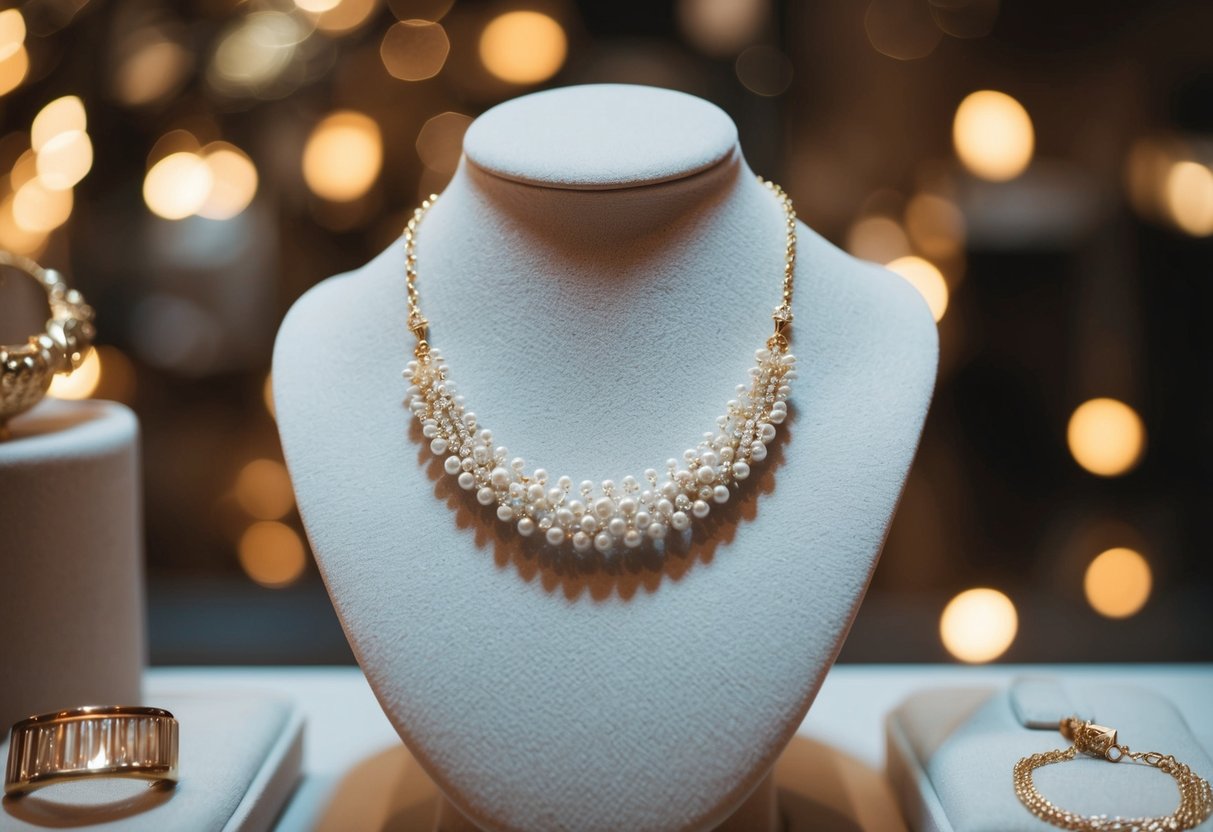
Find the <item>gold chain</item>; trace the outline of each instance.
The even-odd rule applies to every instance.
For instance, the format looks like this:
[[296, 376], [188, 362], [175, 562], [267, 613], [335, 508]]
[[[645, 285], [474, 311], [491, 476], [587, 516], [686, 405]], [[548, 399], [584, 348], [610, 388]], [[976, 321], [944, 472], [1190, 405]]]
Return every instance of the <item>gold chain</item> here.
[[[1116, 730], [1070, 717], [1062, 720], [1059, 727], [1062, 734], [1073, 742], [1071, 747], [1034, 754], [1020, 759], [1013, 768], [1013, 781], [1016, 794], [1021, 803], [1032, 813], [1046, 822], [1067, 830], [1122, 830], [1126, 832], [1160, 832], [1164, 830], [1187, 830], [1199, 825], [1213, 813], [1213, 791], [1210, 784], [1172, 756], [1156, 752], [1133, 752], [1125, 745], [1118, 745]], [[1041, 766], [1073, 760], [1079, 752], [1115, 763], [1127, 759], [1156, 768], [1174, 778], [1180, 790], [1180, 804], [1169, 816], [1153, 818], [1130, 818], [1080, 815], [1060, 808], [1047, 799], [1036, 789], [1032, 779], [1032, 771]]]
[[[781, 186], [759, 176], [758, 180], [776, 195], [785, 212], [786, 236], [784, 271], [780, 304], [772, 312], [774, 330], [767, 342], [767, 348], [774, 352], [785, 354], [789, 346], [790, 329], [793, 318], [792, 307], [797, 239], [796, 230], [796, 214], [791, 200]], [[415, 209], [404, 230], [406, 283], [408, 312], [407, 325], [417, 341], [413, 354], [419, 359], [429, 354], [428, 330], [429, 322], [422, 313], [419, 294], [416, 283], [417, 275], [415, 246], [417, 229], [426, 213], [438, 199], [438, 195], [432, 193]]]

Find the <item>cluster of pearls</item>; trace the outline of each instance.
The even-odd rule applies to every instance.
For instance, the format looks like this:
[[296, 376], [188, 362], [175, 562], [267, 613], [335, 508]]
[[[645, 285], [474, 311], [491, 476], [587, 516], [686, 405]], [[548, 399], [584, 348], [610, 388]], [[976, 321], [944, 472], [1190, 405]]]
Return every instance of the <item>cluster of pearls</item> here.
[[529, 471], [523, 458], [510, 459], [507, 447], [495, 446], [492, 431], [480, 426], [475, 414], [465, 408], [464, 396], [458, 395], [439, 350], [431, 347], [409, 363], [404, 375], [412, 382], [406, 393], [406, 404], [419, 422], [432, 452], [443, 459], [443, 469], [484, 506], [495, 506], [498, 519], [514, 525], [521, 536], [541, 534], [551, 546], [571, 545], [577, 552], [611, 552], [619, 546], [636, 549], [647, 538], [659, 542], [671, 531], [682, 532], [695, 520], [707, 517], [713, 505], [729, 501], [732, 487], [752, 474], [752, 466], [766, 458], [777, 427], [787, 418], [787, 402], [796, 358], [782, 350], [758, 349], [749, 385], [737, 385], [737, 398], [729, 401], [713, 432], [706, 432], [696, 447], [685, 451], [681, 460], [667, 459], [664, 474], [649, 468], [640, 479], [629, 475], [618, 481], [582, 481], [575, 490], [573, 480], [565, 475], [553, 480], [542, 467]]

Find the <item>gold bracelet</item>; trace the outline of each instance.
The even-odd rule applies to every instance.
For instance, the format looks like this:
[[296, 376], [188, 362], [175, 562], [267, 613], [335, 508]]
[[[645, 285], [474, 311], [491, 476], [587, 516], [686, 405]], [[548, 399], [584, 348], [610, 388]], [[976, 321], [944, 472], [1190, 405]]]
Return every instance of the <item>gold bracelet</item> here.
[[33, 278], [46, 291], [50, 313], [43, 332], [31, 335], [25, 343], [9, 345], [0, 344], [0, 439], [4, 438], [4, 427], [7, 420], [29, 409], [42, 399], [56, 373], [68, 374], [79, 367], [91, 346], [94, 335], [93, 312], [79, 292], [70, 288], [59, 272], [44, 268], [28, 258], [0, 251], [0, 266], [9, 266]]
[[[1072, 717], [1060, 721], [1059, 729], [1063, 736], [1072, 741], [1071, 747], [1031, 755], [1020, 759], [1013, 768], [1013, 782], [1017, 797], [1030, 812], [1050, 824], [1069, 830], [1122, 830], [1126, 832], [1150, 832], [1166, 830], [1187, 830], [1199, 825], [1213, 813], [1213, 790], [1208, 782], [1191, 771], [1188, 765], [1176, 761], [1174, 756], [1155, 752], [1131, 752], [1127, 745], [1117, 745], [1117, 730]], [[1033, 785], [1032, 771], [1040, 766], [1072, 760], [1079, 752], [1115, 763], [1127, 759], [1154, 767], [1174, 778], [1180, 790], [1180, 804], [1169, 816], [1130, 818], [1081, 815], [1059, 808], [1044, 797]]]

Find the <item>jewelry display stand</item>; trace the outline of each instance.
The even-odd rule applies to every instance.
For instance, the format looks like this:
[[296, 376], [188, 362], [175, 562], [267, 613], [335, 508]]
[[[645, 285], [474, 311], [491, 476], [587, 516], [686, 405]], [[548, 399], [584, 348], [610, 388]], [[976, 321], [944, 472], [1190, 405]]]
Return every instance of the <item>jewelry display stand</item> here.
[[[772, 829], [779, 824], [758, 789], [795, 732], [839, 649], [869, 581], [917, 443], [934, 384], [938, 340], [928, 308], [905, 280], [842, 253], [802, 224], [799, 233], [792, 351], [800, 358], [787, 421], [766, 460], [685, 544], [663, 557], [643, 548], [617, 558], [559, 556], [535, 538], [521, 538], [445, 475], [403, 403], [413, 339], [407, 326], [402, 240], [355, 273], [325, 281], [296, 302], [280, 330], [274, 354], [274, 392], [281, 439], [313, 550], [347, 637], [384, 711], [410, 750], [450, 803], [441, 828], [468, 821], [483, 829]], [[640, 86], [598, 85], [551, 90], [506, 102], [472, 123], [456, 175], [417, 233], [418, 271], [431, 333], [484, 424], [515, 454], [558, 474], [597, 480], [663, 466], [714, 424], [771, 327], [785, 259], [783, 210], [745, 165], [732, 121], [716, 106], [684, 94]]]
[[[292, 701], [267, 694], [252, 693], [192, 695], [151, 689], [148, 700], [173, 712], [180, 724], [180, 781], [174, 788], [150, 787], [143, 782], [113, 779], [83, 780], [49, 788], [20, 798], [0, 800], [0, 832], [28, 832], [49, 827], [79, 830], [120, 829], [124, 832], [162, 832], [166, 830], [212, 830], [226, 832], [262, 832], [270, 829], [299, 778], [301, 768], [303, 717]], [[7, 755], [7, 743], [0, 743], [0, 754]]]
[[137, 420], [128, 408], [112, 402], [43, 400], [36, 408], [11, 420], [11, 438], [0, 443], [0, 490], [3, 494], [0, 525], [0, 632], [0, 663], [4, 680], [0, 687], [0, 733], [6, 737], [9, 725], [30, 715], [90, 704], [138, 704], [145, 647]]
[[[1037, 832], [1056, 828], [1034, 817], [1018, 800], [1012, 782], [1012, 768], [1021, 757], [1069, 746], [1055, 725], [1061, 718], [1073, 715], [1118, 729], [1120, 741], [1140, 750], [1155, 749], [1175, 757], [1206, 778], [1213, 774], [1213, 762], [1174, 706], [1159, 694], [1139, 688], [1022, 680], [1001, 691], [987, 688], [924, 691], [911, 697], [890, 715], [886, 727], [888, 777], [911, 829], [917, 832]], [[1079, 755], [1076, 760], [1039, 767], [1032, 772], [1037, 789], [1054, 803], [1076, 814], [1159, 818], [1175, 810], [1179, 794], [1171, 777], [1149, 766], [1107, 761]], [[1195, 827], [1199, 830], [1213, 830], [1213, 819]]]

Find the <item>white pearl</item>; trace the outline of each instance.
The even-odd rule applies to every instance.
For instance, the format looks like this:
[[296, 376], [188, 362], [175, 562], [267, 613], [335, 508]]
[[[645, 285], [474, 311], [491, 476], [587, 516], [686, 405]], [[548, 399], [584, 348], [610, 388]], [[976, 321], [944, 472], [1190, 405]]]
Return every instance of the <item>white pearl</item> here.
[[573, 523], [574, 513], [568, 507], [562, 507], [557, 510], [555, 514], [556, 522], [563, 526], [567, 526]]
[[505, 521], [509, 521], [513, 519], [513, 510], [511, 506], [507, 505], [499, 505], [497, 511], [497, 515], [500, 520]]
[[662, 495], [667, 498], [672, 499], [678, 494], [678, 486], [673, 482], [668, 480], [662, 484], [659, 490]]
[[541, 484], [546, 485], [548, 474], [546, 470], [541, 468], [536, 468], [532, 476], [532, 479]]
[[637, 529], [645, 529], [651, 522], [651, 515], [645, 511], [640, 511], [635, 515], [634, 522]]
[[627, 531], [627, 523], [622, 517], [614, 517], [607, 523], [607, 531], [612, 535], [616, 537], [622, 536]]
[[785, 419], [787, 414], [785, 410], [775, 410], [773, 409], [769, 412], [768, 417], [769, 421], [774, 424], [781, 424]]
[[494, 490], [489, 487], [482, 487], [477, 492], [476, 497], [478, 502], [482, 505], [489, 505], [495, 501], [496, 497]]
[[454, 475], [460, 472], [461, 468], [461, 459], [457, 456], [449, 456], [444, 463], [444, 469], [447, 474]]
[[583, 531], [589, 534], [593, 534], [598, 529], [598, 523], [594, 516], [587, 514], [580, 518], [579, 524]]
[[431, 439], [437, 436], [438, 432], [438, 427], [436, 423], [432, 421], [428, 421], [423, 425], [422, 432], [424, 437]]
[[629, 548], [637, 548], [642, 542], [643, 536], [639, 531], [632, 529], [626, 532], [623, 536], [623, 543]]
[[594, 508], [595, 513], [601, 518], [605, 519], [611, 516], [615, 511], [615, 503], [608, 497], [602, 497], [595, 501]]
[[625, 497], [619, 501], [619, 510], [625, 515], [629, 516], [635, 513], [638, 506], [636, 500], [630, 497]]
[[759, 439], [765, 443], [773, 440], [776, 434], [775, 428], [772, 424], [765, 422], [758, 424], [759, 435]]
[[537, 483], [533, 483], [528, 486], [526, 493], [527, 499], [531, 502], [538, 502], [544, 499], [545, 494], [543, 486]]
[[594, 486], [594, 482], [587, 480], [580, 482], [579, 491], [584, 494], [588, 493], [592, 493]]
[[547, 542], [552, 545], [558, 545], [563, 542], [565, 535], [563, 528], [557, 526], [553, 526], [547, 530], [546, 535]]
[[605, 495], [611, 492], [615, 489], [615, 483], [611, 480], [607, 479], [602, 482], [602, 490]]
[[585, 511], [585, 505], [579, 500], [571, 500], [567, 505], [568, 510], [576, 516], [582, 515]]
[[547, 490], [547, 498], [550, 504], [554, 506], [560, 503], [565, 493], [560, 489], [554, 487]]
[[447, 440], [441, 437], [438, 437], [433, 439], [430, 445], [431, 451], [435, 454], [442, 454], [447, 450], [448, 446]]
[[688, 483], [692, 481], [693, 477], [689, 470], [682, 469], [684, 470], [678, 470], [675, 475], [675, 479], [680, 483]]
[[592, 544], [592, 539], [585, 532], [577, 531], [572, 538], [572, 542], [575, 549], [583, 552], [589, 549]]
[[734, 457], [734, 451], [731, 445], [726, 445], [720, 449], [720, 460], [725, 463], [731, 462]]
[[495, 467], [490, 474], [490, 481], [495, 488], [504, 488], [509, 485], [511, 478], [510, 472], [506, 469], [502, 467]]
[[484, 429], [479, 432], [479, 439], [487, 446], [491, 447], [493, 438], [493, 434], [489, 429]]
[[704, 518], [710, 513], [710, 506], [702, 500], [696, 500], [692, 506], [692, 514], [697, 518]]
[[498, 446], [493, 453], [494, 458], [498, 463], [502, 463], [508, 455], [508, 449], [504, 446]]
[[767, 455], [767, 450], [764, 444], [759, 441], [755, 441], [751, 447], [751, 456], [754, 461], [761, 461], [765, 459]]
[[566, 476], [561, 476], [557, 482], [557, 487], [566, 492], [570, 490], [572, 486], [572, 481], [570, 477]]
[[605, 533], [599, 533], [594, 539], [594, 544], [595, 548], [602, 552], [609, 550], [613, 544], [613, 540], [610, 535], [604, 532]]
[[476, 480], [473, 474], [467, 471], [462, 472], [457, 479], [459, 486], [465, 490], [470, 490], [476, 485]]
[[516, 471], [521, 471], [525, 466], [525, 461], [520, 457], [516, 457], [510, 462], [510, 467]]
[[677, 511], [670, 517], [670, 525], [675, 529], [680, 531], [686, 529], [690, 523], [690, 519], [685, 512]]
[[663, 498], [657, 502], [657, 509], [658, 513], [664, 516], [668, 516], [672, 513], [674, 508], [671, 500]]
[[648, 468], [642, 473], [645, 479], [651, 482], [656, 479], [658, 475], [656, 470], [652, 468]]
[[656, 522], [651, 524], [647, 527], [646, 532], [651, 539], [658, 540], [665, 536], [667, 532], [667, 528], [664, 523]]
[[700, 455], [701, 463], [706, 466], [715, 467], [718, 463], [719, 459], [716, 453], [710, 450], [706, 450]]
[[624, 477], [621, 484], [624, 490], [628, 492], [635, 491], [638, 487], [638, 483], [634, 476], [629, 475]]
[[476, 428], [477, 418], [474, 412], [469, 411], [463, 414], [463, 418], [464, 424], [470, 429]]
[[700, 483], [711, 483], [715, 478], [715, 472], [713, 468], [704, 465], [697, 469], [696, 477]]
[[728, 488], [722, 485], [719, 485], [714, 488], [713, 497], [714, 501], [718, 503], [724, 503], [728, 501], [730, 494]]
[[522, 517], [517, 524], [517, 529], [520, 534], [524, 536], [529, 536], [535, 531], [535, 523], [530, 517]]
[[744, 462], [735, 462], [732, 467], [733, 476], [738, 480], [744, 480], [750, 475], [750, 466]]
[[472, 456], [475, 462], [480, 465], [486, 465], [490, 460], [490, 452], [488, 446], [478, 445], [473, 448]]

